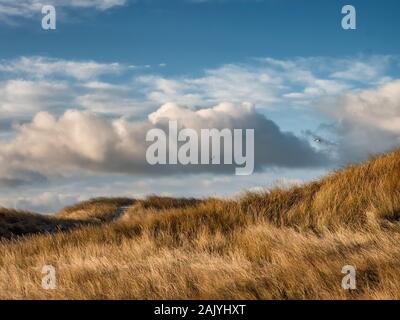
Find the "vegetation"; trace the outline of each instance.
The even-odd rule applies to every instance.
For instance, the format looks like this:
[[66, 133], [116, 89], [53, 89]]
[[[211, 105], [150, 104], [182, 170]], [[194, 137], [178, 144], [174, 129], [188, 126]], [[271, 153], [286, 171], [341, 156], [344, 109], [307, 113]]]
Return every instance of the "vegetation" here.
[[[0, 298], [25, 299], [276, 299], [400, 299], [400, 151], [395, 151], [333, 173], [321, 180], [287, 189], [278, 188], [262, 193], [248, 193], [239, 198], [230, 200], [210, 199], [177, 199], [152, 196], [144, 200], [122, 199], [96, 199], [66, 208], [53, 218], [6, 210], [0, 212]], [[53, 265], [57, 272], [57, 289], [44, 291], [41, 286], [41, 270], [44, 265]], [[347, 264], [357, 268], [357, 289], [349, 291], [341, 289], [342, 269]]]

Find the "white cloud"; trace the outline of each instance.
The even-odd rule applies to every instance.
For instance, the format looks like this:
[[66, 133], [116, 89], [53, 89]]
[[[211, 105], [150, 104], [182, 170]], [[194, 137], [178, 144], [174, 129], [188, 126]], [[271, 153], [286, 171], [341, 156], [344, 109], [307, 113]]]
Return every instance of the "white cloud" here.
[[364, 159], [370, 155], [389, 150], [400, 145], [400, 80], [395, 80], [373, 89], [361, 90], [347, 93], [331, 101], [327, 101], [322, 105], [322, 109], [336, 121], [335, 132], [338, 136], [338, 147], [340, 157], [346, 161], [358, 161]]
[[[347, 59], [321, 58], [301, 58], [282, 60], [268, 58], [251, 61], [245, 64], [229, 64], [209, 70], [198, 76], [164, 76], [149, 73], [154, 69], [134, 68], [118, 63], [101, 63], [94, 61], [78, 61], [40, 57], [27, 57], [0, 61], [0, 188], [9, 192], [11, 199], [21, 207], [48, 212], [67, 203], [71, 199], [77, 199], [77, 189], [84, 190], [85, 198], [98, 195], [123, 194], [129, 187], [140, 195], [156, 192], [160, 194], [166, 190], [175, 195], [224, 195], [263, 184], [269, 177], [308, 180], [310, 175], [287, 175], [287, 171], [275, 172], [276, 168], [301, 168], [307, 172], [319, 165], [325, 166], [330, 160], [312, 148], [308, 142], [280, 129], [280, 119], [275, 123], [259, 113], [280, 112], [287, 118], [289, 131], [308, 129], [301, 119], [310, 118], [318, 120], [322, 110], [330, 124], [332, 138], [310, 132], [307, 137], [320, 141], [314, 145], [322, 150], [328, 144], [341, 161], [361, 160], [373, 153], [387, 150], [400, 144], [400, 82], [392, 79], [398, 70], [398, 58], [386, 56], [370, 56]], [[145, 162], [145, 134], [150, 128], [164, 127], [167, 119], [176, 120], [184, 127], [256, 128], [256, 165], [258, 170], [266, 168], [269, 173], [259, 173], [245, 180], [240, 180], [223, 169], [220, 175], [212, 177], [207, 170], [217, 170], [222, 168], [150, 168]], [[21, 190], [41, 190], [34, 194], [21, 196], [12, 189], [17, 187]], [[135, 185], [128, 180], [139, 175], [146, 183]], [[68, 191], [55, 189], [55, 182], [69, 184]], [[186, 173], [191, 177], [184, 179], [170, 175]], [[11, 126], [23, 116], [23, 125]], [[83, 182], [77, 187], [73, 184], [78, 178]], [[122, 179], [126, 179], [123, 186], [115, 185]], [[45, 187], [52, 188], [51, 194], [46, 194]], [[131, 121], [133, 115], [138, 121]]]
[[55, 114], [62, 114], [65, 110], [70, 108], [85, 109], [100, 113], [124, 115], [133, 115], [141, 111], [148, 105], [133, 97], [135, 91], [127, 85], [114, 84], [100, 79], [104, 76], [118, 76], [130, 68], [118, 63], [100, 63], [93, 61], [78, 61], [39, 57], [22, 57], [14, 60], [4, 60], [0, 62], [0, 70], [2, 81], [0, 79], [0, 114], [9, 118], [16, 117], [31, 117], [39, 111], [49, 111]]
[[204, 103], [212, 105], [221, 101], [231, 101], [236, 103], [240, 103], [244, 101], [250, 101], [256, 104], [264, 104], [271, 105], [277, 102], [279, 98], [277, 94], [281, 89], [281, 79], [278, 77], [273, 78], [267, 72], [250, 68], [233, 65], [227, 65], [220, 68], [206, 71], [204, 76], [196, 78], [182, 78], [170, 79], [157, 76], [144, 76], [139, 78], [139, 83], [146, 86], [147, 98], [152, 101], [159, 103], [165, 103], [171, 101], [175, 101], [182, 104], [193, 106], [204, 104]]
[[356, 59], [340, 59], [334, 67], [336, 70], [332, 71], [331, 77], [335, 79], [355, 81], [357, 82], [377, 84], [390, 81], [390, 77], [387, 76], [387, 72], [395, 65], [398, 60], [398, 56], [382, 55], [374, 55], [367, 57], [363, 57]]
[[221, 101], [231, 101], [237, 103], [248, 101], [264, 108], [278, 108], [289, 104], [297, 106], [311, 105], [322, 97], [337, 95], [361, 86], [374, 85], [390, 81], [387, 71], [395, 62], [397, 58], [389, 56], [373, 56], [367, 57], [343, 59], [325, 58], [299, 58], [288, 60], [280, 60], [269, 58], [259, 59], [248, 64], [228, 64], [215, 69], [206, 70], [202, 76], [196, 77], [181, 77], [169, 78], [153, 75], [141, 76], [138, 80], [139, 84], [145, 86], [146, 95], [149, 100], [161, 104], [172, 101], [191, 106], [208, 104], [212, 105]]
[[[55, 114], [60, 106], [67, 108], [86, 109], [94, 112], [117, 115], [135, 116], [145, 111], [154, 110], [160, 105], [173, 101], [179, 104], [191, 107], [216, 105], [221, 101], [228, 101], [238, 104], [247, 101], [255, 104], [258, 108], [267, 110], [285, 108], [302, 108], [309, 109], [323, 97], [336, 96], [363, 86], [371, 86], [388, 82], [387, 70], [396, 61], [394, 57], [384, 56], [374, 56], [361, 59], [298, 58], [290, 60], [260, 59], [247, 64], [230, 64], [214, 69], [206, 70], [203, 75], [196, 77], [165, 77], [158, 75], [141, 73], [128, 82], [124, 79], [124, 85], [110, 81], [110, 76], [115, 78], [130, 72], [139, 73], [137, 68], [133, 70], [127, 65], [116, 63], [101, 63], [94, 61], [79, 61], [40, 57], [23, 57], [11, 60], [0, 61], [1, 78], [0, 89], [7, 93], [0, 96], [0, 108], [7, 110], [12, 115], [32, 111], [47, 110]], [[31, 90], [32, 106], [26, 105], [28, 92], [19, 95], [18, 86]], [[380, 60], [380, 64], [373, 63]]]
[[67, 83], [59, 82], [38, 81], [22, 80], [10, 80], [6, 81], [0, 82], [0, 115], [3, 117], [29, 116], [42, 110], [51, 109], [54, 111], [65, 108], [72, 98], [70, 94], [70, 89]]
[[[297, 127], [289, 130], [306, 129], [296, 118], [300, 112], [312, 118], [321, 110], [316, 108], [321, 99], [335, 101], [330, 110], [326, 105], [323, 109], [334, 124], [334, 134], [338, 140], [331, 144], [332, 149], [337, 149], [341, 159], [360, 159], [375, 151], [385, 150], [397, 144], [399, 131], [398, 99], [399, 86], [397, 81], [390, 82], [388, 68], [393, 69], [394, 57], [376, 56], [357, 59], [299, 58], [290, 60], [262, 59], [246, 64], [231, 64], [205, 71], [203, 75], [196, 77], [165, 77], [158, 75], [140, 75], [131, 81], [115, 81], [114, 77], [123, 74], [130, 67], [119, 63], [100, 63], [93, 61], [73, 61], [40, 57], [25, 57], [0, 63], [1, 76], [0, 87], [0, 115], [11, 122], [21, 116], [28, 122], [15, 128], [0, 144], [0, 163], [4, 164], [0, 176], [0, 186], [13, 186], [29, 183], [36, 179], [43, 181], [61, 173], [67, 175], [79, 172], [96, 173], [162, 174], [162, 170], [150, 168], [144, 163], [145, 133], [150, 128], [163, 125], [165, 119], [179, 120], [185, 127], [246, 128], [257, 128], [259, 134], [256, 143], [256, 161], [260, 170], [263, 166], [304, 167], [328, 163], [325, 157], [311, 148], [307, 142], [281, 130], [277, 124], [260, 114], [260, 109], [264, 111], [284, 109]], [[142, 120], [135, 122], [128, 120], [133, 116]], [[190, 167], [184, 172], [197, 172]], [[375, 67], [374, 60], [383, 62]], [[107, 120], [111, 116], [119, 120]], [[180, 169], [168, 173], [180, 173]]]
[[[319, 154], [304, 141], [289, 133], [281, 132], [276, 124], [257, 113], [253, 107], [247, 104], [239, 106], [228, 103], [222, 103], [213, 107], [194, 111], [178, 105], [170, 103], [149, 115], [148, 119], [141, 122], [131, 122], [121, 119], [109, 121], [92, 113], [70, 110], [58, 118], [42, 111], [36, 115], [32, 122], [16, 127], [17, 132], [14, 138], [8, 141], [0, 142], [0, 162], [5, 171], [12, 164], [13, 168], [37, 174], [48, 178], [82, 172], [145, 174], [170, 174], [182, 172], [215, 171], [223, 170], [214, 166], [204, 166], [200, 169], [194, 166], [173, 168], [162, 166], [157, 168], [148, 165], [145, 160], [145, 154], [147, 147], [145, 136], [148, 130], [155, 127], [163, 128], [167, 119], [177, 120], [182, 127], [198, 129], [205, 128], [233, 128], [237, 129], [254, 128], [256, 132], [256, 166], [258, 170], [266, 166], [305, 167], [324, 165], [327, 160], [323, 154]], [[231, 170], [227, 168], [222, 171]]]
[[58, 7], [83, 8], [92, 8], [103, 11], [111, 8], [120, 6], [124, 5], [129, 1], [125, 0], [44, 0], [0, 0], [0, 19], [6, 19], [10, 17], [25, 17], [23, 18], [31, 17], [36, 14], [41, 13], [41, 10], [44, 5], [53, 5], [57, 8]]
[[59, 77], [71, 77], [80, 80], [89, 80], [103, 75], [112, 74], [117, 74], [123, 71], [124, 67], [118, 63], [100, 63], [92, 61], [75, 61], [42, 57], [21, 57], [21, 58], [9, 61], [2, 61], [0, 64], [0, 71], [6, 73], [17, 75], [22, 75], [34, 78], [41, 78], [58, 76]]

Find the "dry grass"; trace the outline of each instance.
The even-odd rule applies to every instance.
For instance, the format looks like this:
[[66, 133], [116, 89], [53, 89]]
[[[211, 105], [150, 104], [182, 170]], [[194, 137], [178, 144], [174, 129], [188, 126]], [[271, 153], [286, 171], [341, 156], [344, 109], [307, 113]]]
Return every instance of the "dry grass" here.
[[23, 236], [39, 233], [52, 233], [69, 230], [89, 223], [87, 220], [71, 219], [66, 218], [64, 219], [60, 219], [56, 217], [36, 214], [30, 212], [26, 212], [9, 209], [0, 208], [0, 239], [16, 239]]
[[96, 198], [91, 200], [87, 201], [71, 206], [64, 208], [62, 211], [58, 213], [58, 217], [72, 219], [77, 220], [82, 219], [87, 221], [96, 222], [108, 222], [114, 219], [118, 212], [119, 208], [124, 207], [130, 206], [134, 203], [134, 199], [124, 198]]
[[[39, 233], [16, 239], [3, 239], [0, 245], [0, 298], [25, 299], [288, 299], [400, 299], [400, 293], [400, 195], [400, 151], [396, 151], [356, 166], [351, 166], [319, 181], [285, 190], [277, 188], [267, 193], [249, 193], [236, 200], [208, 199], [204, 200], [151, 197], [145, 200], [117, 199], [98, 199], [64, 209], [56, 218], [45, 218], [57, 221], [80, 221], [79, 227], [50, 234]], [[57, 290], [41, 289], [41, 267], [47, 264], [53, 265], [57, 271]], [[357, 290], [345, 291], [341, 287], [343, 265], [354, 265], [357, 269]], [[9, 224], [3, 217], [4, 213], [0, 213], [1, 223]]]

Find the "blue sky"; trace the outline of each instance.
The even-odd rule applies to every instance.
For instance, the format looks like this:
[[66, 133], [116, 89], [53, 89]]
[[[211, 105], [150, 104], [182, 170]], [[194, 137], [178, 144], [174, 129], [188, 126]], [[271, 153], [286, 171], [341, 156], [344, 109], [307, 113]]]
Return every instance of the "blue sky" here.
[[[400, 131], [399, 33], [400, 29], [400, 3], [395, 0], [360, 0], [344, 1], [322, 0], [208, 0], [152, 0], [49, 0], [44, 4], [54, 4], [57, 11], [57, 30], [51, 31], [41, 30], [40, 0], [0, 1], [0, 191], [0, 205], [51, 212], [67, 204], [94, 196], [113, 195], [145, 196], [152, 193], [191, 196], [232, 195], [248, 189], [257, 190], [277, 183], [290, 184], [317, 178], [334, 168], [398, 146]], [[208, 122], [243, 127], [254, 125], [262, 139], [257, 142], [261, 170], [249, 177], [239, 177], [223, 172], [176, 172], [166, 175], [157, 171], [151, 172], [143, 166], [143, 132], [163, 119], [178, 119], [186, 126], [201, 123], [204, 112]], [[341, 29], [341, 7], [352, 4], [357, 9], [357, 30]], [[273, 145], [265, 145], [272, 131], [275, 138]]]
[[40, 23], [41, 13], [35, 11], [30, 19], [15, 17], [10, 18], [19, 23], [18, 27], [5, 24], [0, 28], [1, 58], [10, 58], [21, 55], [45, 55], [63, 58], [82, 59], [92, 59], [105, 62], [116, 61], [140, 65], [168, 63], [172, 69], [167, 72], [176, 73], [190, 73], [229, 62], [239, 62], [254, 57], [270, 56], [276, 58], [286, 58], [296, 56], [341, 56], [359, 54], [395, 54], [399, 52], [400, 46], [398, 39], [400, 3], [395, 0], [380, 1], [376, 0], [355, 0], [350, 2], [357, 8], [358, 23], [356, 32], [346, 32], [340, 28], [341, 8], [349, 1], [315, 0], [287, 0], [243, 1], [237, 0], [196, 2], [187, 0], [165, 0], [144, 1], [138, 0], [105, 10], [73, 8], [66, 6], [57, 7], [59, 15], [57, 32], [42, 32]]

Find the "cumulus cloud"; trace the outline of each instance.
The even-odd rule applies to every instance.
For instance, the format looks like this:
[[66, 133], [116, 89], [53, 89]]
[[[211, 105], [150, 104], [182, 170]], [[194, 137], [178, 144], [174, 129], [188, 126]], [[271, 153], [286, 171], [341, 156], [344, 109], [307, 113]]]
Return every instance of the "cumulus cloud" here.
[[15, 137], [9, 141], [0, 142], [0, 164], [6, 170], [10, 163], [16, 168], [49, 177], [72, 174], [79, 172], [146, 174], [168, 174], [184, 172], [215, 171], [222, 170], [214, 166], [188, 167], [178, 166], [173, 168], [166, 166], [156, 168], [147, 164], [145, 156], [148, 145], [145, 138], [148, 131], [153, 128], [164, 128], [167, 120], [177, 120], [181, 127], [197, 129], [208, 128], [255, 129], [256, 169], [260, 170], [266, 167], [302, 167], [321, 166], [326, 164], [327, 158], [313, 149], [307, 142], [289, 133], [282, 132], [276, 124], [257, 112], [250, 104], [236, 105], [229, 103], [222, 103], [210, 108], [194, 110], [171, 103], [164, 105], [142, 122], [131, 122], [121, 119], [110, 121], [91, 113], [74, 110], [69, 110], [58, 118], [46, 112], [41, 112], [36, 115], [32, 122], [18, 126]]
[[[145, 134], [151, 128], [166, 128], [166, 120], [177, 120], [183, 128], [254, 128], [256, 132], [256, 169], [261, 170], [266, 167], [284, 167], [289, 168], [318, 166], [330, 163], [324, 153], [335, 151], [341, 160], [361, 160], [372, 153], [386, 150], [398, 144], [398, 100], [399, 84], [389, 76], [388, 68], [395, 70], [396, 57], [374, 56], [358, 59], [300, 58], [289, 60], [259, 59], [247, 64], [231, 64], [205, 71], [203, 75], [196, 77], [169, 77], [158, 75], [140, 75], [122, 83], [108, 76], [118, 76], [131, 67], [117, 63], [100, 63], [93, 61], [75, 61], [38, 57], [26, 57], [0, 62], [0, 107], [1, 123], [0, 162], [3, 168], [0, 172], [0, 186], [16, 186], [36, 180], [43, 181], [52, 176], [73, 174], [78, 172], [99, 173], [156, 174], [193, 173], [222, 169], [213, 167], [150, 168], [144, 160], [146, 147]], [[277, 124], [263, 115], [277, 110], [288, 110], [289, 120], [296, 125], [289, 130], [306, 133], [311, 140], [318, 140], [314, 147], [324, 152], [318, 152], [306, 141], [290, 133], [283, 132]], [[321, 110], [328, 116], [335, 139], [311, 131], [296, 119], [304, 115], [315, 119]], [[12, 127], [12, 122], [21, 115], [25, 124]], [[324, 108], [316, 109], [322, 98]], [[226, 100], [233, 103], [219, 103]], [[133, 115], [138, 121], [132, 121]]]
[[185, 127], [192, 128], [199, 130], [203, 128], [215, 128], [220, 130], [224, 128], [247, 129], [255, 129], [255, 152], [256, 166], [259, 170], [266, 166], [291, 167], [307, 167], [328, 165], [329, 161], [324, 154], [316, 152], [307, 142], [288, 132], [282, 132], [275, 123], [256, 111], [253, 105], [249, 103], [244, 103], [239, 106], [231, 103], [221, 103], [213, 107], [196, 110], [192, 110], [173, 103], [169, 103], [164, 105], [157, 111], [149, 115], [149, 121], [155, 125], [162, 125], [166, 126], [166, 122], [170, 120], [176, 120]]
[[361, 90], [354, 92], [350, 92], [323, 104], [321, 108], [335, 120], [334, 130], [338, 137], [338, 144], [337, 142], [339, 156], [344, 162], [353, 161], [359, 161], [373, 154], [386, 151], [396, 147], [400, 146], [400, 80], [395, 80], [373, 89]]
[[136, 165], [137, 161], [135, 153], [141, 154], [143, 151], [138, 150], [143, 133], [136, 135], [136, 130], [140, 130], [140, 125], [134, 126], [121, 120], [112, 122], [90, 113], [70, 109], [58, 118], [46, 112], [41, 112], [36, 115], [31, 123], [24, 124], [16, 128], [17, 132], [15, 138], [11, 141], [2, 145], [3, 149], [0, 153], [7, 162], [51, 176], [60, 172], [67, 173], [79, 169], [91, 171], [125, 171], [130, 164], [137, 171]]

